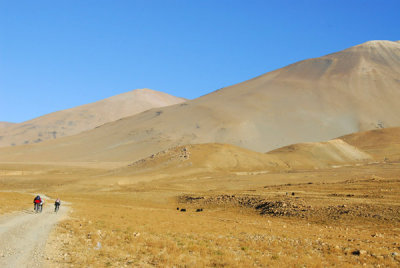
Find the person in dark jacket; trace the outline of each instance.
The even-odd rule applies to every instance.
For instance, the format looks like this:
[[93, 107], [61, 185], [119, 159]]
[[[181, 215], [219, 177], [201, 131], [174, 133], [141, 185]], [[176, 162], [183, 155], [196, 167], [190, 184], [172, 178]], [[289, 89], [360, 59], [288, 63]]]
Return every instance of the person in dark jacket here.
[[61, 202], [59, 198], [57, 198], [55, 202], [55, 212], [58, 212]]

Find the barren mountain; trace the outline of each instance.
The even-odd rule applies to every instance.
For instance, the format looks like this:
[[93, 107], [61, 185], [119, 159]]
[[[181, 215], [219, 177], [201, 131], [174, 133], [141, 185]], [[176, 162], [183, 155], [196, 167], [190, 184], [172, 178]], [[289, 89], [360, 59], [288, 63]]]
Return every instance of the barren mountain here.
[[231, 144], [260, 152], [265, 152], [291, 144], [309, 142], [324, 141], [350, 133], [386, 127], [400, 126], [400, 106], [397, 102], [400, 98], [400, 43], [388, 41], [372, 41], [323, 57], [302, 61], [238, 84], [214, 92], [191, 101], [168, 107], [154, 109], [101, 126], [93, 130], [73, 136], [51, 141], [35, 146], [28, 146], [0, 151], [0, 159], [12, 161], [49, 161], [135, 161], [171, 147], [188, 144], [215, 143]]
[[[133, 115], [155, 107], [161, 107], [183, 102], [184, 99], [172, 96], [168, 94], [148, 89], [138, 89], [89, 104], [48, 114], [19, 124], [6, 124], [0, 123], [0, 146], [5, 146], [36, 143], [47, 140], [75, 134], [92, 129], [105, 123], [117, 120], [121, 118]], [[3, 124], [8, 128], [1, 128]]]
[[14, 123], [6, 122], [0, 122], [0, 129], [8, 127], [14, 125]]

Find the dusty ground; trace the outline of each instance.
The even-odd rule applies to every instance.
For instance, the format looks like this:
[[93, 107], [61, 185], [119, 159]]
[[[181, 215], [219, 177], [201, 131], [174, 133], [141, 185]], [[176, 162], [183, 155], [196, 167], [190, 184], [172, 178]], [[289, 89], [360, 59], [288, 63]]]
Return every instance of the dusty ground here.
[[[51, 242], [51, 247], [61, 245], [53, 259], [61, 267], [76, 264], [80, 266], [108, 266], [112, 267], [131, 266], [225, 266], [296, 266], [319, 267], [335, 265], [342, 266], [364, 265], [379, 267], [397, 267], [400, 263], [400, 245], [399, 210], [400, 180], [385, 180], [377, 179], [329, 184], [309, 184], [269, 187], [257, 190], [255, 195], [217, 195], [212, 194], [203, 199], [167, 201], [166, 193], [144, 193], [128, 194], [118, 193], [96, 194], [70, 198], [75, 204], [74, 218], [64, 222], [57, 228], [58, 237]], [[288, 209], [278, 208], [283, 213], [266, 212], [251, 205], [236, 203], [239, 196], [251, 197], [259, 200], [273, 200], [286, 202]], [[186, 212], [177, 211], [176, 207], [185, 208]], [[203, 212], [195, 212], [199, 208], [203, 208]], [[291, 193], [287, 198], [286, 192]]]
[[[0, 267], [43, 267], [43, 262], [46, 258], [45, 248], [49, 235], [55, 224], [63, 218], [67, 211], [67, 206], [56, 215], [53, 211], [53, 206], [49, 205], [45, 203], [42, 213], [35, 213], [32, 206], [21, 211], [0, 216]], [[13, 196], [10, 200], [18, 200], [21, 194], [11, 192], [6, 195]], [[32, 201], [32, 196], [23, 195], [26, 201]]]
[[[0, 264], [11, 266], [32, 265], [26, 260], [34, 260], [36, 265], [54, 267], [120, 267], [126, 266], [149, 267], [194, 267], [305, 266], [310, 267], [345, 266], [399, 267], [400, 128], [386, 128], [399, 125], [398, 84], [400, 45], [394, 41], [372, 41], [334, 54], [299, 62], [244, 82], [178, 105], [149, 110], [132, 117], [126, 117], [79, 134], [37, 144], [0, 148], [0, 195], [2, 219], [0, 249], [6, 252]], [[60, 215], [33, 215], [23, 212], [28, 203], [22, 201], [24, 194], [42, 193], [71, 202], [70, 216], [53, 229]], [[328, 142], [291, 144], [296, 142], [319, 141], [352, 132], [370, 129], [375, 130], [346, 136]], [[9, 140], [7, 144], [39, 142], [43, 133], [36, 133], [20, 142]], [[46, 134], [51, 139], [58, 137], [60, 133], [53, 131]], [[45, 251], [36, 253], [31, 248], [39, 248]], [[74, 122], [64, 121], [75, 129]], [[227, 143], [239, 146], [226, 145], [213, 143]], [[286, 147], [266, 153], [281, 146]], [[18, 214], [3, 214], [12, 211]]]
[[[400, 177], [400, 165], [395, 163], [382, 163], [322, 170], [268, 174], [218, 174], [214, 177], [206, 174], [196, 179], [187, 177], [152, 180], [146, 177], [137, 183], [123, 185], [113, 182], [113, 177], [104, 177], [102, 166], [89, 168], [67, 166], [24, 166], [25, 174], [17, 175], [18, 165], [2, 165], [1, 170], [7, 170], [1, 178], [3, 189], [45, 193], [50, 196], [58, 196], [71, 203], [70, 217], [62, 221], [52, 232], [47, 242], [42, 265], [50, 267], [196, 267], [200, 266], [217, 267], [279, 266], [312, 267], [339, 266], [396, 267], [400, 266]], [[177, 207], [185, 208], [186, 212], [177, 211]], [[34, 174], [40, 169], [42, 174]], [[200, 207], [204, 211], [196, 212]]]
[[15, 192], [16, 191], [11, 191], [5, 190], [0, 187], [0, 204], [1, 202], [0, 211], [0, 215], [11, 212], [16, 211], [20, 211], [24, 209], [27, 209], [31, 207], [32, 200], [32, 196], [31, 194]]

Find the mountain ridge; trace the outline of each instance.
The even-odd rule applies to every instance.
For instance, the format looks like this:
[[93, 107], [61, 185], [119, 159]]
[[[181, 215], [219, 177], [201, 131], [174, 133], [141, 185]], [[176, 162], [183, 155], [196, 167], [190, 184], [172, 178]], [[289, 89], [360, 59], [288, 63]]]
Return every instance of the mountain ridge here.
[[14, 125], [15, 123], [10, 122], [0, 121], [0, 128], [4, 128]]
[[51, 158], [60, 146], [67, 149], [64, 159], [86, 161], [97, 160], [134, 161], [169, 148], [187, 144], [216, 143], [230, 144], [259, 152], [270, 151], [287, 145], [299, 143], [325, 141], [348, 134], [373, 129], [400, 126], [400, 107], [397, 102], [400, 97], [400, 43], [387, 41], [366, 43], [318, 58], [301, 61], [243, 82], [173, 106], [153, 109], [103, 125], [93, 130], [38, 147], [23, 149], [25, 158], [33, 157], [32, 150], [39, 151]]
[[149, 89], [137, 89], [120, 94], [98, 101], [68, 109], [54, 112], [20, 123], [11, 125], [0, 131], [1, 140], [0, 141], [0, 146], [18, 145], [23, 144], [36, 143], [50, 139], [77, 134], [94, 128], [106, 123], [114, 121], [118, 119], [136, 114], [155, 107], [162, 107], [183, 102], [186, 100], [165, 93]]

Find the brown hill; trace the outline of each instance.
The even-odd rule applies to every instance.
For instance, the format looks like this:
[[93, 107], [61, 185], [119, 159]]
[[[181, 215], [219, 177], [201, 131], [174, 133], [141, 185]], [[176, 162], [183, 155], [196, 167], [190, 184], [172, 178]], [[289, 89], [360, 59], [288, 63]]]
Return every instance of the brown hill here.
[[154, 179], [159, 179], [173, 175], [175, 177], [205, 174], [222, 174], [249, 175], [304, 169], [315, 169], [335, 167], [337, 165], [361, 163], [367, 161], [371, 161], [372, 157], [358, 148], [354, 147], [339, 139], [335, 139], [327, 142], [323, 142], [296, 144], [281, 148], [265, 154], [252, 151], [232, 145], [222, 144], [201, 144], [181, 146], [171, 148], [135, 162], [126, 167], [115, 170], [110, 174], [114, 177], [124, 177], [133, 179], [145, 176]]
[[31, 160], [42, 161], [54, 160], [65, 161], [135, 161], [168, 148], [186, 144], [217, 143], [231, 144], [260, 152], [265, 152], [290, 144], [327, 140], [350, 133], [385, 127], [400, 126], [400, 106], [397, 102], [400, 98], [400, 46], [399, 42], [383, 41], [371, 41], [342, 51], [322, 57], [299, 62], [239, 84], [222, 89], [207, 95], [178, 105], [150, 110], [143, 113], [116, 121], [78, 135], [44, 143], [39, 146], [30, 146], [0, 151], [0, 160], [27, 161]]
[[248, 172], [266, 172], [282, 170], [287, 170], [287, 165], [277, 157], [252, 151], [232, 145], [224, 144], [196, 144], [176, 147], [157, 153], [133, 163], [127, 167], [112, 171], [114, 175], [130, 177], [136, 175], [140, 175], [144, 173], [148, 175], [155, 173], [151, 177], [157, 177], [158, 178], [171, 176], [172, 173], [175, 176], [179, 176], [206, 173], [224, 173], [229, 172], [233, 173]]
[[3, 128], [4, 128], [14, 125], [14, 123], [6, 122], [0, 122], [0, 129]]
[[158, 179], [174, 177], [206, 176], [207, 174], [220, 175], [251, 175], [287, 171], [333, 168], [344, 166], [368, 164], [377, 160], [383, 162], [400, 160], [400, 128], [395, 128], [375, 130], [352, 134], [325, 142], [305, 143], [295, 144], [283, 147], [264, 154], [227, 144], [199, 144], [174, 147], [155, 154], [113, 171], [107, 175], [119, 179], [120, 184], [138, 180]]
[[339, 138], [350, 144], [366, 152], [373, 157], [378, 161], [388, 161], [386, 162], [400, 161], [400, 127], [392, 128], [375, 130], [364, 132], [356, 133], [349, 135], [344, 136]]
[[325, 142], [305, 143], [295, 144], [274, 150], [268, 153], [268, 155], [276, 157], [284, 162], [292, 169], [315, 169], [335, 167], [335, 166], [352, 164], [362, 162], [371, 161], [372, 157], [368, 154], [360, 149], [347, 143], [339, 138]]
[[327, 142], [303, 143], [286, 146], [267, 153], [269, 155], [274, 156], [286, 163], [290, 168], [297, 169], [309, 169], [324, 168], [358, 163], [385, 162], [396, 162], [400, 161], [400, 127], [393, 127], [395, 128], [379, 129], [349, 134]]
[[0, 146], [6, 146], [15, 145], [36, 143], [51, 139], [67, 136], [79, 133], [118, 119], [136, 114], [155, 107], [162, 107], [184, 102], [184, 99], [172, 96], [168, 94], [148, 89], [138, 89], [99, 101], [70, 109], [60, 111], [45, 115], [19, 124], [7, 125], [7, 128], [0, 129], [0, 135], [2, 138], [0, 141]]

